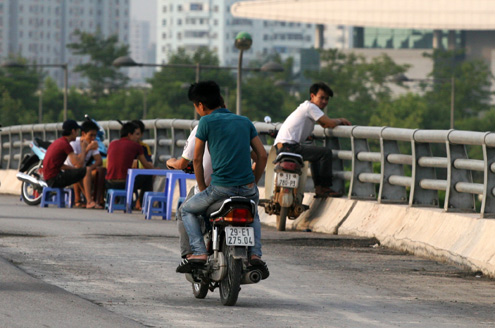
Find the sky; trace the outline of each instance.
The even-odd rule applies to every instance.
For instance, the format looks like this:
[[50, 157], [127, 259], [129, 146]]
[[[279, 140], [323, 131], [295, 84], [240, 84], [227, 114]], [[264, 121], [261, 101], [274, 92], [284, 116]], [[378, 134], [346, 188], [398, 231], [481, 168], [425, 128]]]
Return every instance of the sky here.
[[131, 9], [130, 13], [131, 19], [145, 20], [150, 22], [150, 39], [152, 42], [156, 42], [156, 32], [157, 0], [131, 0], [130, 5], [131, 3]]

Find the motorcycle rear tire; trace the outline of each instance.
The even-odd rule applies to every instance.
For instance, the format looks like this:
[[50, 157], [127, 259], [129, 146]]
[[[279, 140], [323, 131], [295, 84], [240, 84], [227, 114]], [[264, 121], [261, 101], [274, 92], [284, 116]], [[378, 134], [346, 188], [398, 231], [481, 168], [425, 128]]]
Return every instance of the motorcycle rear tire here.
[[[27, 182], [23, 181], [21, 185], [21, 192], [23, 200], [27, 205], [39, 205], [41, 201], [42, 193], [42, 187], [34, 186]], [[41, 177], [38, 171], [41, 166], [42, 161], [32, 164], [26, 171], [26, 174], [34, 177], [38, 179]]]
[[220, 283], [220, 295], [222, 304], [226, 306], [232, 306], [236, 304], [240, 290], [240, 285], [242, 273], [242, 259], [234, 259], [230, 251], [232, 248], [232, 246], [227, 246], [224, 238], [223, 245], [223, 253], [226, 259], [227, 265], [227, 274], [224, 279]]
[[276, 216], [277, 230], [280, 231], [285, 231], [286, 229], [286, 222], [287, 218], [290, 208], [288, 207], [281, 207], [280, 212], [280, 214]]
[[207, 296], [209, 288], [209, 286], [207, 283], [201, 282], [197, 282], [199, 283], [193, 283], [192, 286], [194, 296], [199, 299], [203, 299]]

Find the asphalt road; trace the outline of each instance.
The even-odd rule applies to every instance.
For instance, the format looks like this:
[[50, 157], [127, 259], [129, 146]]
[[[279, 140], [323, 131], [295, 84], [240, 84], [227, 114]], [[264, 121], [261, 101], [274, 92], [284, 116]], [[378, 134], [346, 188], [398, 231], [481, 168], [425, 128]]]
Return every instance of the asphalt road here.
[[263, 226], [264, 257], [271, 271], [270, 278], [255, 285], [243, 285], [236, 307], [222, 307], [217, 290], [201, 301], [192, 296], [190, 284], [175, 269], [179, 261], [178, 241], [175, 221], [145, 220], [141, 214], [107, 213], [101, 210], [68, 209], [29, 207], [13, 196], [0, 196], [0, 259], [0, 293], [0, 327], [7, 327], [215, 327], [495, 327], [495, 281], [457, 267], [412, 256], [381, 247], [374, 240], [325, 235], [308, 232], [278, 232]]

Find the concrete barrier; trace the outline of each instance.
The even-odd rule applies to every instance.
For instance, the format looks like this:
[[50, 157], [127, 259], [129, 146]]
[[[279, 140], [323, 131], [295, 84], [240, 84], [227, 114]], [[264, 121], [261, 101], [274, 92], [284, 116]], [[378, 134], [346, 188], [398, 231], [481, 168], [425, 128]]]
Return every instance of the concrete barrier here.
[[[306, 193], [304, 203], [310, 205], [310, 209], [302, 214], [297, 220], [287, 220], [287, 230], [301, 230], [310, 229], [315, 232], [361, 236], [377, 238], [382, 245], [421, 256], [462, 265], [474, 271], [479, 271], [495, 279], [495, 220], [489, 219], [480, 219], [479, 214], [447, 213], [441, 209], [409, 207], [405, 205], [380, 204], [372, 201], [359, 201], [342, 198], [314, 199], [312, 193]], [[21, 183], [15, 178], [16, 170], [0, 170], [0, 193], [7, 194], [20, 194]], [[272, 226], [276, 226], [276, 217], [265, 214], [263, 209], [259, 208], [261, 223]], [[260, 197], [264, 198], [264, 188], [260, 188]], [[191, 180], [187, 184], [189, 189], [195, 182]], [[173, 197], [178, 198], [178, 189]]]
[[[428, 258], [457, 264], [495, 278], [495, 220], [487, 219], [480, 219], [478, 214], [452, 213], [446, 213], [442, 209], [420, 208], [413, 208], [403, 205], [380, 204], [370, 201], [358, 201], [342, 198], [314, 199], [312, 194], [307, 193], [304, 202], [312, 207], [296, 220], [287, 222], [287, 229], [299, 230], [310, 229], [315, 232], [350, 235], [365, 237], [374, 237], [379, 240], [382, 245]], [[275, 226], [277, 217], [267, 215], [260, 208], [260, 218], [262, 223]]]

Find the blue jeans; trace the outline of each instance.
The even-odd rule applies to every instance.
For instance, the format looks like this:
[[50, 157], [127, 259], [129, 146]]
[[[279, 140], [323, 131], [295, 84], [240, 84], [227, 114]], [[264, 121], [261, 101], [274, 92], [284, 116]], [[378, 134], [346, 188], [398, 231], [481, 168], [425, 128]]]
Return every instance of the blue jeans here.
[[204, 241], [199, 220], [201, 219], [200, 215], [205, 212], [210, 205], [222, 199], [228, 198], [231, 196], [244, 196], [254, 201], [256, 205], [254, 220], [250, 226], [254, 228], [255, 246], [248, 247], [250, 255], [256, 255], [261, 257], [261, 227], [257, 209], [259, 198], [259, 193], [256, 184], [251, 188], [244, 186], [226, 187], [210, 185], [206, 190], [195, 195], [181, 206], [181, 210], [182, 218], [185, 229], [189, 237], [189, 241], [194, 255], [198, 255], [207, 254], [207, 250]]

